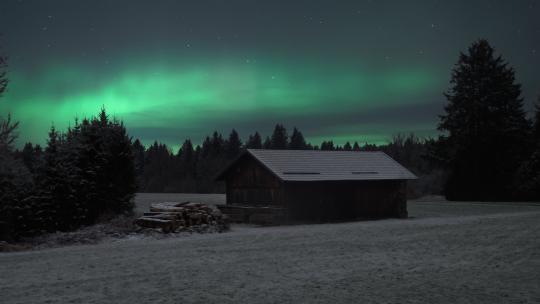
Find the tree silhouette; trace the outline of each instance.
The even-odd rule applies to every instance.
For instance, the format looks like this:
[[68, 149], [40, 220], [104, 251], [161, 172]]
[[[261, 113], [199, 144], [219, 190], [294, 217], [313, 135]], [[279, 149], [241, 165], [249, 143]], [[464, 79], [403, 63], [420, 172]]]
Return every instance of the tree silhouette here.
[[295, 127], [291, 136], [289, 145], [289, 149], [298, 150], [302, 150], [307, 149], [307, 145], [303, 135], [299, 130]]
[[479, 40], [470, 47], [467, 54], [462, 53], [452, 73], [451, 88], [445, 95], [448, 101], [444, 113], [440, 118], [439, 130], [448, 134], [441, 137], [441, 143], [444, 147], [444, 155], [439, 155], [447, 166], [449, 175], [445, 193], [448, 199], [457, 200], [480, 200], [487, 199], [496, 200], [507, 199], [510, 192], [509, 186], [524, 152], [523, 147], [526, 141], [528, 125], [523, 108], [520, 85], [515, 83], [514, 71], [500, 56], [495, 57], [493, 49], [486, 40]]
[[263, 144], [263, 149], [270, 149], [272, 148], [272, 144], [271, 140], [269, 136], [268, 135], [265, 139], [265, 140]]
[[7, 58], [1, 54], [0, 55], [0, 96], [1, 98], [6, 89], [8, 84], [7, 71]]
[[246, 144], [246, 148], [251, 149], [262, 149], [262, 142], [260, 134], [257, 132], [255, 132], [254, 135], [250, 135]]
[[288, 137], [287, 132], [284, 126], [280, 124], [277, 124], [274, 129], [274, 131], [271, 137], [270, 142], [270, 149], [287, 149], [288, 145]]
[[535, 108], [534, 123], [533, 132], [533, 138], [536, 143], [540, 143], [540, 96], [538, 99], [537, 105], [536, 103]]
[[334, 144], [333, 141], [329, 140], [331, 141], [324, 141], [321, 143], [320, 150], [325, 150], [330, 151], [335, 150]]
[[233, 129], [230, 134], [228, 139], [225, 144], [225, 146], [227, 158], [232, 159], [236, 157], [239, 154], [242, 147], [242, 143], [238, 134], [236, 130], [234, 129]]

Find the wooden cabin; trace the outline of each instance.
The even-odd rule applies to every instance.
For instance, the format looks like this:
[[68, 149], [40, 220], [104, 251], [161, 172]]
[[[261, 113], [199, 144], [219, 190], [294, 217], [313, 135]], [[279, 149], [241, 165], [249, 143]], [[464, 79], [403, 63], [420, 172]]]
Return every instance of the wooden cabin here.
[[215, 179], [225, 181], [226, 187], [226, 205], [219, 206], [221, 210], [230, 216], [233, 221], [246, 222], [272, 223], [301, 221], [322, 222], [366, 218], [407, 217], [406, 194], [407, 181], [417, 177], [383, 152], [331, 151], [296, 150], [274, 150], [248, 149], [226, 167]]

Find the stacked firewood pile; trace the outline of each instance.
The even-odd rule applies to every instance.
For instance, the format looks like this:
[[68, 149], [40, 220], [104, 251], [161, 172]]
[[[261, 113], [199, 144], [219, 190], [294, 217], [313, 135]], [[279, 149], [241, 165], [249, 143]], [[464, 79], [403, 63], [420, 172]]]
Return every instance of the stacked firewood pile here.
[[146, 228], [159, 229], [165, 233], [186, 231], [199, 232], [222, 232], [229, 229], [229, 225], [226, 216], [221, 213], [219, 209], [204, 204], [187, 202], [181, 203], [155, 203], [150, 206], [150, 212], [143, 213], [143, 216], [135, 220], [135, 224], [141, 227]]

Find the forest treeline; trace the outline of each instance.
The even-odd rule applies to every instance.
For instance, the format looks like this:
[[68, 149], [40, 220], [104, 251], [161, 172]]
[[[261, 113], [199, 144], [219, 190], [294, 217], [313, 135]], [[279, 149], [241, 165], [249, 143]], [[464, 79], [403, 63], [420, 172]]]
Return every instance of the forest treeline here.
[[272, 134], [263, 140], [260, 134], [256, 132], [248, 136], [244, 142], [234, 128], [226, 137], [216, 131], [202, 141], [201, 145], [194, 146], [190, 139], [185, 140], [178, 151], [174, 151], [165, 144], [156, 142], [145, 149], [138, 139], [134, 141], [135, 160], [136, 164], [139, 190], [143, 192], [186, 192], [209, 193], [223, 193], [225, 189], [223, 183], [214, 181], [216, 174], [245, 149], [287, 149], [345, 151], [384, 151], [419, 176], [419, 180], [412, 183], [410, 196], [441, 193], [443, 176], [442, 171], [425, 157], [433, 140], [420, 139], [413, 134], [406, 135], [396, 135], [390, 143], [378, 146], [366, 143], [361, 145], [356, 142], [337, 145], [330, 140], [324, 141], [319, 145], [313, 145], [307, 142], [300, 130], [294, 127], [290, 134], [283, 125], [277, 123]]
[[132, 143], [122, 122], [109, 118], [104, 110], [97, 116], [75, 122], [75, 126], [62, 133], [51, 127], [45, 149], [27, 143], [22, 151], [15, 151], [13, 145], [17, 123], [13, 123], [9, 117], [1, 122], [0, 127], [0, 239], [16, 239], [23, 236], [29, 236], [48, 232], [73, 230], [81, 226], [94, 224], [101, 218], [131, 212], [133, 207], [133, 198], [137, 188]]
[[[0, 239], [57, 230], [73, 230], [80, 226], [95, 223], [100, 217], [128, 212], [133, 208], [134, 191], [149, 192], [224, 192], [224, 185], [213, 181], [216, 174], [245, 149], [305, 149], [363, 151], [384, 151], [417, 175], [420, 179], [410, 182], [410, 197], [428, 194], [443, 194], [450, 200], [540, 200], [540, 99], [532, 117], [527, 116], [521, 95], [521, 86], [516, 82], [514, 69], [483, 39], [473, 43], [467, 52], [461, 53], [453, 70], [449, 89], [445, 94], [447, 102], [437, 127], [442, 134], [437, 138], [421, 139], [413, 135], [397, 135], [386, 145], [347, 143], [340, 146], [328, 140], [317, 146], [307, 142], [299, 129], [295, 128], [289, 133], [283, 125], [277, 123], [272, 134], [264, 138], [256, 131], [243, 141], [234, 129], [225, 137], [216, 131], [195, 147], [190, 139], [185, 140], [177, 152], [173, 152], [167, 145], [157, 142], [147, 147], [129, 137], [122, 122], [108, 117], [104, 109], [97, 116], [75, 122], [74, 126], [63, 133], [51, 127], [46, 147], [28, 143], [18, 151], [14, 146], [18, 122], [11, 122], [9, 115], [0, 118]], [[0, 55], [0, 98], [9, 83], [5, 70], [6, 60]]]

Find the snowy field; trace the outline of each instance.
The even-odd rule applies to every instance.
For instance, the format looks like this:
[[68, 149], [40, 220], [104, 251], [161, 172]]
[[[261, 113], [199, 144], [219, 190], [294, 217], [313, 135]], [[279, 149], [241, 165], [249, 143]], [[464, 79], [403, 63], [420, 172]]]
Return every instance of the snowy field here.
[[[398, 219], [331, 224], [266, 227], [236, 226], [229, 233], [196, 235], [162, 239], [137, 239], [33, 251], [0, 254], [0, 303], [9, 303], [387, 303], [540, 303], [540, 205], [528, 204], [458, 203], [422, 201], [411, 201], [409, 205], [410, 219]], [[140, 194], [137, 201], [143, 212], [150, 201], [174, 201], [195, 200], [217, 203], [224, 202], [224, 195]]]

